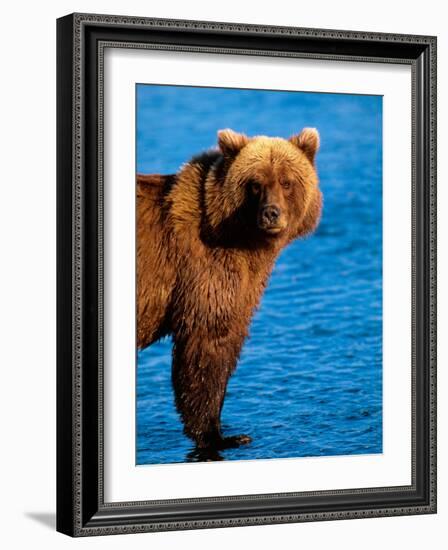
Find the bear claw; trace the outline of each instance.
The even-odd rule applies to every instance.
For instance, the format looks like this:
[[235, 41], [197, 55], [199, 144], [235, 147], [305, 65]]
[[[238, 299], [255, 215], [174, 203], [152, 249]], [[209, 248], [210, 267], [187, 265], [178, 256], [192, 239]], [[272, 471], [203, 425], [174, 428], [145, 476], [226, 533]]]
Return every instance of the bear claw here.
[[238, 448], [239, 446], [249, 444], [252, 440], [251, 436], [244, 434], [239, 435], [224, 437], [220, 436], [207, 439], [203, 440], [201, 445], [199, 442], [197, 445], [197, 449], [203, 451], [217, 451], [232, 448]]
[[231, 436], [223, 438], [221, 442], [222, 446], [221, 448], [236, 448], [242, 445], [248, 444], [253, 440], [250, 436], [246, 434], [241, 434], [239, 435]]

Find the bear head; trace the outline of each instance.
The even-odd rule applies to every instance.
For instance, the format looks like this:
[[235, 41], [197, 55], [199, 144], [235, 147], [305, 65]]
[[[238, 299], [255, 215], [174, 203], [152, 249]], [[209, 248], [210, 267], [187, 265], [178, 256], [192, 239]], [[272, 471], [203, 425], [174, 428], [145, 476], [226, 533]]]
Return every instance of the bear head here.
[[[218, 145], [222, 155], [222, 162], [215, 174], [215, 181], [209, 183], [209, 206], [215, 203], [209, 216], [212, 225], [217, 226], [225, 220], [232, 220], [232, 224], [235, 228], [235, 220], [239, 220], [239, 228], [270, 242], [277, 240], [285, 242], [314, 231], [320, 219], [322, 200], [315, 163], [315, 158], [319, 145], [319, 135], [316, 129], [306, 128], [287, 140], [275, 137], [258, 136], [250, 138], [243, 134], [227, 129], [218, 131]], [[219, 183], [220, 192], [216, 193], [216, 179]]]

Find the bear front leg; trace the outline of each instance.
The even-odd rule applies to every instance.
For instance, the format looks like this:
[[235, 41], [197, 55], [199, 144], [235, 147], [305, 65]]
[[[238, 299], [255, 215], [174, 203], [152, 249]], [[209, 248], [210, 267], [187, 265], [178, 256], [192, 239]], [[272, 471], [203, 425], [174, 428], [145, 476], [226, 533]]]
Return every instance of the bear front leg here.
[[241, 346], [240, 342], [230, 342], [226, 344], [222, 342], [206, 341], [202, 338], [191, 337], [187, 339], [175, 339], [173, 351], [172, 376], [176, 407], [182, 419], [184, 426], [184, 433], [194, 441], [199, 449], [221, 449], [239, 446], [250, 442], [251, 438], [246, 435], [223, 437], [221, 430], [220, 417], [229, 378], [235, 368]]

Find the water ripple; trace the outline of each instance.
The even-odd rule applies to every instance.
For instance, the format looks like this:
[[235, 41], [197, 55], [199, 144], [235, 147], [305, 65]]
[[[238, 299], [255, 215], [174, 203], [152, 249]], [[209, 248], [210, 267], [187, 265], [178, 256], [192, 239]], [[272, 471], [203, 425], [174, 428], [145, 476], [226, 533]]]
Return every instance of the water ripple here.
[[[325, 202], [322, 222], [316, 234], [285, 249], [278, 261], [260, 307], [255, 316], [235, 374], [230, 381], [222, 415], [224, 433], [249, 433], [254, 440], [249, 446], [224, 451], [217, 459], [232, 460], [372, 453], [382, 453], [382, 314], [381, 167], [380, 103], [374, 98], [325, 94], [290, 94], [268, 93], [257, 100], [252, 92], [213, 93], [206, 89], [201, 101], [193, 88], [176, 93], [169, 87], [145, 87], [139, 98], [139, 117], [138, 162], [140, 171], [170, 173], [192, 154], [214, 143], [216, 128], [235, 127], [250, 134], [291, 135], [298, 124], [319, 127], [322, 143], [318, 166]], [[138, 354], [137, 399], [137, 464], [165, 463], [204, 460], [182, 433], [182, 425], [175, 409], [170, 378], [171, 342], [167, 338]], [[191, 105], [198, 105], [194, 116], [195, 131], [191, 132]]]

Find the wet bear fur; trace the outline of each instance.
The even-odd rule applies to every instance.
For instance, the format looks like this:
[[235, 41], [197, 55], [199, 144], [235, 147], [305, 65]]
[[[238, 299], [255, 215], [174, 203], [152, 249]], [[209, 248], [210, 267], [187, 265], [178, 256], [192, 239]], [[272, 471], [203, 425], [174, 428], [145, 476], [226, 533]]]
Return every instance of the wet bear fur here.
[[251, 138], [227, 129], [218, 132], [218, 148], [198, 155], [182, 166], [178, 173], [170, 175], [137, 175], [137, 332], [138, 348], [143, 349], [164, 336], [171, 335], [173, 340], [172, 377], [176, 406], [183, 422], [185, 434], [194, 441], [198, 449], [218, 449], [237, 446], [251, 441], [248, 435], [224, 436], [221, 431], [220, 418], [228, 381], [236, 366], [254, 311], [258, 305], [278, 255], [293, 240], [313, 232], [320, 220], [322, 201], [315, 164], [315, 156], [319, 146], [319, 136], [316, 129], [305, 129], [288, 140], [275, 137], [258, 136]]

